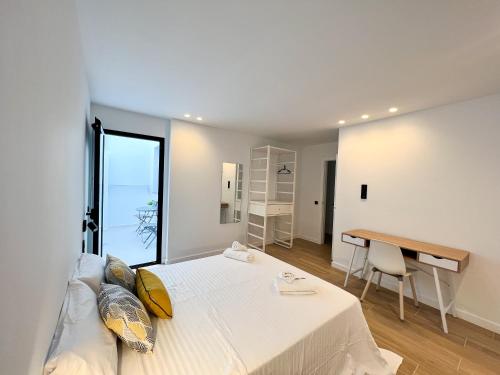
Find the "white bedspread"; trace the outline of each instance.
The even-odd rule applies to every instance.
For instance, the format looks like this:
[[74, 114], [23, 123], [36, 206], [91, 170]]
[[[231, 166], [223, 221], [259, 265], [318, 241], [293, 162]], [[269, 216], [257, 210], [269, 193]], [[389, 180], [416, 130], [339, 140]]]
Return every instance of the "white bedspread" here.
[[[123, 346], [119, 366], [121, 375], [158, 374], [178, 375], [243, 374], [388, 374], [392, 372], [376, 345], [369, 330], [357, 298], [335, 286], [261, 252], [253, 251], [256, 260], [252, 263], [245, 263], [226, 258], [220, 255], [171, 265], [152, 266], [148, 268], [160, 277], [169, 291], [174, 306], [174, 318], [170, 320], [156, 319], [157, 329], [157, 340], [152, 355], [139, 354]], [[318, 294], [302, 296], [286, 296], [278, 294], [273, 287], [273, 280], [280, 271], [289, 271], [308, 278], [317, 286]]]

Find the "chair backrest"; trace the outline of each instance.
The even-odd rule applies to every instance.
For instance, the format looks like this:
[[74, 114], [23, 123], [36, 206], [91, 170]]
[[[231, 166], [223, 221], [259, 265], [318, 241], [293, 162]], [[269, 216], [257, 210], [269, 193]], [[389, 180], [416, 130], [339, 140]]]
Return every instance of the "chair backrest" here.
[[385, 273], [396, 275], [404, 275], [406, 272], [406, 266], [401, 249], [397, 246], [388, 243], [371, 240], [368, 256], [368, 262], [381, 271]]

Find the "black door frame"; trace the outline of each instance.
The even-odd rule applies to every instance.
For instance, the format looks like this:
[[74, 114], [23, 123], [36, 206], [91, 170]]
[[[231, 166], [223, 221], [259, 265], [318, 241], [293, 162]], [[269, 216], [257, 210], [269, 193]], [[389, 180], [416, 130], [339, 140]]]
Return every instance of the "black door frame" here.
[[[163, 230], [163, 223], [164, 167], [165, 143], [165, 138], [135, 133], [106, 129], [101, 128], [102, 134], [154, 141], [159, 142], [159, 158], [158, 191], [157, 237], [156, 242], [157, 251], [155, 261], [134, 265], [131, 268], [137, 268], [161, 263]], [[96, 131], [95, 140], [94, 167], [94, 210], [97, 206], [97, 211], [94, 216], [97, 218], [97, 222], [92, 218], [99, 228], [98, 232], [94, 232], [94, 244], [98, 245], [94, 246], [93, 253], [99, 255], [102, 250], [102, 232], [99, 236], [101, 229], [100, 225], [102, 216], [101, 208], [102, 194], [102, 185], [100, 180], [101, 168], [101, 154], [104, 155], [105, 140], [104, 136], [102, 144], [99, 132]], [[99, 120], [99, 126], [101, 125]]]
[[[327, 230], [327, 226], [328, 210], [334, 216], [335, 199], [336, 177], [337, 159], [329, 159], [324, 161], [324, 170], [323, 193], [324, 204], [323, 211], [322, 232], [323, 235], [321, 240], [323, 244], [327, 243], [327, 236], [328, 238]], [[327, 202], [329, 184], [329, 177], [331, 177], [329, 171], [329, 163], [334, 163], [333, 186], [333, 207], [329, 208]], [[331, 236], [329, 236], [329, 241], [330, 239], [333, 245], [333, 227], [332, 230]], [[332, 226], [335, 219], [332, 215]]]
[[104, 133], [101, 122], [96, 116], [94, 123], [90, 126], [94, 129], [93, 158], [93, 207], [88, 214], [90, 219], [95, 225], [92, 234], [93, 239], [92, 250], [93, 254], [99, 255], [102, 243], [102, 240], [100, 232], [101, 213], [100, 204], [100, 200], [102, 195], [101, 174], [102, 149], [101, 138]]

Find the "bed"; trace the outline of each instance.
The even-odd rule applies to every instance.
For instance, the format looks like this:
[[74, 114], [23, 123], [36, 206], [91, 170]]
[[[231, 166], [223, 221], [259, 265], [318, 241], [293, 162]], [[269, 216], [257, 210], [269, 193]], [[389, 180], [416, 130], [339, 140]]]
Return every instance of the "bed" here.
[[[252, 251], [256, 259], [251, 263], [240, 262], [219, 255], [176, 264], [150, 266], [149, 270], [159, 276], [169, 291], [174, 307], [174, 318], [170, 320], [154, 320], [157, 338], [153, 354], [149, 355], [140, 354], [122, 345], [119, 349], [119, 375], [162, 374], [232, 374], [387, 374], [394, 373], [398, 366], [398, 358], [391, 362], [376, 346], [363, 315], [359, 301], [356, 297], [329, 283], [259, 251]], [[288, 271], [311, 279], [317, 289], [318, 294], [302, 296], [281, 295], [272, 287], [275, 276], [282, 271]]]

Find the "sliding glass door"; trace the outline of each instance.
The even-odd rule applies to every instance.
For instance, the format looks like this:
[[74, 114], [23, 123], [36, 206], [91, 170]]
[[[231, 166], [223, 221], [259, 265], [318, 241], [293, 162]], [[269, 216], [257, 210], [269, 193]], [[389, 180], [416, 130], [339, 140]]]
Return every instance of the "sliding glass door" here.
[[163, 185], [164, 138], [107, 130], [101, 130], [99, 140], [96, 132], [96, 149], [94, 173], [94, 207], [93, 218], [98, 228], [94, 234], [93, 252], [104, 257], [108, 254], [118, 257], [130, 265], [139, 266], [159, 263], [161, 259]]

